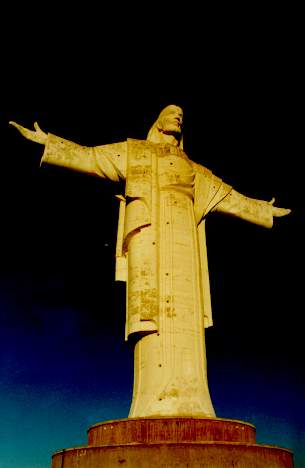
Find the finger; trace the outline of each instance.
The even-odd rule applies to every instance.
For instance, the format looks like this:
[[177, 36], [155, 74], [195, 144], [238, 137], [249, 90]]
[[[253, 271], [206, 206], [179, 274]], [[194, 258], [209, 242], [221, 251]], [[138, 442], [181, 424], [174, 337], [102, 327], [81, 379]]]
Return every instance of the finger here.
[[10, 125], [14, 126], [24, 137], [33, 141], [37, 141], [37, 137], [35, 132], [28, 129], [20, 125], [13, 121], [9, 121]]
[[275, 201], [275, 200], [274, 196], [269, 202], [269, 204], [273, 205]]
[[273, 213], [274, 216], [279, 217], [285, 216], [291, 213], [291, 209], [280, 208], [276, 208]]
[[28, 134], [29, 130], [13, 121], [10, 121], [9, 124], [15, 127], [20, 133], [24, 135]]
[[35, 130], [37, 131], [41, 131], [41, 130], [37, 122], [35, 122], [34, 125]]
[[20, 125], [13, 121], [9, 121], [9, 124], [17, 128], [17, 129], [22, 128], [21, 125]]

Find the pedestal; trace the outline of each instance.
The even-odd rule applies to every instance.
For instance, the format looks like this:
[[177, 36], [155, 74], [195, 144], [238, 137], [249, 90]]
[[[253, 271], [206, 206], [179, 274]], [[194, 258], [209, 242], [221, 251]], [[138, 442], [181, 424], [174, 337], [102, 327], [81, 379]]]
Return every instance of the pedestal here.
[[88, 445], [59, 451], [53, 455], [52, 468], [112, 468], [116, 467], [133, 468], [201, 468], [205, 467], [214, 468], [232, 467], [237, 468], [293, 468], [293, 455], [288, 449], [272, 446], [256, 444], [255, 426], [241, 421], [213, 418], [199, 418], [183, 417], [157, 418], [132, 418], [103, 422], [90, 427], [88, 431]]

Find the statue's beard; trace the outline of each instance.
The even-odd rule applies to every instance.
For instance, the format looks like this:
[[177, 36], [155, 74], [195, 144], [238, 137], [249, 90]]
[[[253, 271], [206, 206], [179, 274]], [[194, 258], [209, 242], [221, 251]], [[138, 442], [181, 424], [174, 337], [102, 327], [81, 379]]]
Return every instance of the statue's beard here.
[[170, 135], [174, 136], [177, 140], [180, 140], [181, 136], [182, 133], [180, 128], [177, 126], [173, 126], [172, 128], [164, 129], [160, 129], [163, 134]]

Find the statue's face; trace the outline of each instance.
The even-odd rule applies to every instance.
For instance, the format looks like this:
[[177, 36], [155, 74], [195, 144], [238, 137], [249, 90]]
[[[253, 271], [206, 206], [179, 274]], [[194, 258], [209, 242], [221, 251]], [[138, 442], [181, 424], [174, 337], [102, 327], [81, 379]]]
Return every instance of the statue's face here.
[[160, 116], [158, 120], [160, 127], [164, 133], [169, 134], [181, 134], [182, 130], [183, 117], [183, 113], [182, 109], [176, 106], [172, 105], [167, 107], [162, 111]]

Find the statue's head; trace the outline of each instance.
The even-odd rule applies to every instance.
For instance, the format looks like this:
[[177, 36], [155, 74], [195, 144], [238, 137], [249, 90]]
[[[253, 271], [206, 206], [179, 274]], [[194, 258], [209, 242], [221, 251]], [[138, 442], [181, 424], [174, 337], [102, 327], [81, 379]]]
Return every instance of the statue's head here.
[[169, 105], [162, 110], [158, 118], [151, 128], [148, 133], [147, 140], [156, 143], [160, 143], [160, 134], [174, 135], [179, 142], [180, 149], [183, 149], [182, 127], [183, 119], [183, 113], [182, 109], [178, 106], [174, 105]]

